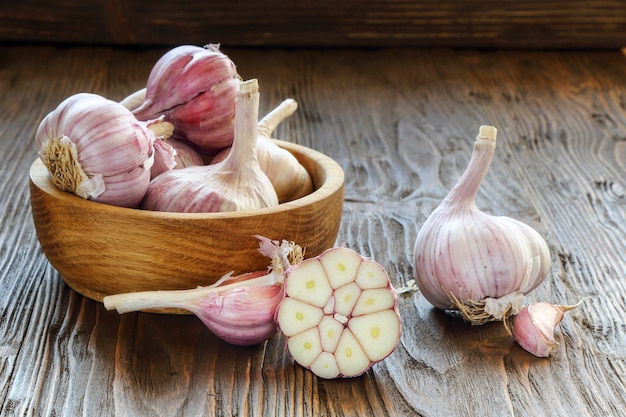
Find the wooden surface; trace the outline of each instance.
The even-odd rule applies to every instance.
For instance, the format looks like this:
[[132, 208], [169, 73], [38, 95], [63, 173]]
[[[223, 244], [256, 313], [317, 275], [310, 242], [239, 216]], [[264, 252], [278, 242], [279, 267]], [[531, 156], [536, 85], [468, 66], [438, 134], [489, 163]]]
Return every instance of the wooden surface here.
[[506, 0], [346, 0], [338, 2], [333, 0], [295, 1], [259, 0], [252, 2], [225, 0], [204, 1], [200, 0], [170, 1], [154, 0], [23, 0], [17, 2], [4, 1], [5, 5], [0, 6], [0, 40], [27, 42], [64, 42], [72, 44], [137, 45], [164, 45], [220, 43], [233, 46], [356, 46], [361, 47], [402, 46], [552, 48], [614, 48], [626, 45], [626, 3], [622, 0], [532, 0], [524, 1]]
[[519, 348], [498, 324], [473, 327], [432, 308], [419, 293], [403, 294], [399, 302], [404, 332], [396, 352], [362, 376], [351, 380], [320, 380], [293, 363], [279, 334], [258, 347], [234, 347], [215, 338], [195, 317], [134, 313], [121, 316], [70, 290], [42, 254], [31, 218], [27, 174], [35, 156], [33, 137], [38, 122], [64, 98], [78, 91], [91, 91], [117, 100], [142, 86], [153, 63], [165, 51], [87, 47], [40, 47], [0, 46], [0, 307], [0, 415], [5, 416], [494, 416], [624, 416], [626, 405], [626, 58], [619, 50], [555, 52], [393, 49], [369, 50], [266, 50], [225, 48], [244, 78], [258, 77], [261, 88], [261, 113], [290, 95], [300, 103], [299, 110], [276, 131], [332, 157], [343, 167], [346, 177], [345, 203], [338, 241], [383, 264], [397, 288], [412, 278], [412, 249], [420, 226], [465, 169], [479, 124], [492, 124], [500, 129], [495, 158], [478, 196], [477, 205], [490, 213], [514, 217], [535, 227], [547, 240], [553, 257], [550, 275], [528, 299], [570, 304], [582, 301], [555, 330], [560, 345], [551, 359], [537, 359]]
[[340, 166], [328, 156], [314, 150], [283, 141], [276, 141], [293, 153], [310, 172], [317, 191], [305, 197], [275, 207], [244, 211], [215, 213], [169, 213], [146, 210], [132, 210], [105, 204], [97, 204], [60, 190], [52, 182], [46, 166], [37, 158], [30, 170], [30, 189], [32, 217], [43, 252], [68, 285], [81, 294], [98, 301], [109, 295], [139, 291], [186, 289], [209, 285], [230, 271], [235, 275], [266, 269], [271, 260], [258, 252], [259, 240], [254, 236], [259, 235], [273, 239], [299, 242], [309, 256], [316, 256], [334, 244], [342, 216], [344, 175]]

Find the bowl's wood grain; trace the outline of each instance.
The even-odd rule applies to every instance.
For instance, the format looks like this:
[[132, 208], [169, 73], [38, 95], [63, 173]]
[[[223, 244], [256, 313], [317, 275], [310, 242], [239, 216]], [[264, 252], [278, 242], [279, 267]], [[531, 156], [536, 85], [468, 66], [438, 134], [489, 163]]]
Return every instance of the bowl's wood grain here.
[[305, 249], [307, 257], [316, 255], [335, 244], [343, 207], [344, 174], [340, 166], [328, 156], [303, 146], [277, 141], [280, 146], [288, 150], [297, 157], [309, 172], [314, 182], [315, 191], [305, 197], [270, 208], [241, 212], [184, 214], [180, 213], [168, 213], [122, 208], [82, 199], [69, 193], [58, 190], [50, 180], [47, 170], [39, 159], [32, 164], [30, 172], [30, 189], [33, 220], [43, 252], [68, 285], [81, 294], [99, 301], [106, 295], [136, 291], [192, 288], [212, 283], [231, 270], [236, 274], [268, 268], [269, 260], [257, 252], [258, 242], [254, 235], [259, 234], [274, 240], [294, 241]]

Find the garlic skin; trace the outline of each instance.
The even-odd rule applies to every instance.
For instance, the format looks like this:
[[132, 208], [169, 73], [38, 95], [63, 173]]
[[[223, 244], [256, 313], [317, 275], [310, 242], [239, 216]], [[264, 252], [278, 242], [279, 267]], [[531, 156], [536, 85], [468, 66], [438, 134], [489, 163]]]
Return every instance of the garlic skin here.
[[525, 350], [538, 357], [549, 357], [552, 352], [557, 348], [559, 344], [554, 337], [554, 327], [561, 322], [565, 312], [577, 306], [569, 306], [555, 305], [544, 302], [537, 302], [526, 306], [514, 317], [513, 326], [513, 336], [517, 343]]
[[75, 194], [83, 198], [114, 205], [126, 207], [137, 207], [147, 190], [150, 179], [150, 170], [153, 163], [155, 134], [148, 128], [149, 122], [139, 122], [131, 112], [122, 105], [98, 95], [89, 93], [79, 93], [65, 99], [62, 103], [42, 120], [36, 132], [36, 140], [39, 156], [50, 172], [52, 181], [58, 188]]
[[[275, 312], [284, 296], [282, 283], [264, 286], [254, 287], [240, 287], [220, 293], [213, 293], [207, 297], [200, 299], [197, 305], [192, 311], [214, 334], [229, 343], [240, 346], [255, 345], [272, 337], [277, 332], [277, 325], [274, 319]], [[249, 279], [267, 274], [266, 272], [249, 273]]]
[[204, 165], [204, 161], [201, 155], [195, 150], [185, 141], [173, 138], [169, 138], [166, 143], [174, 149], [175, 153], [174, 160], [175, 158], [175, 169], [184, 168], [190, 166], [199, 166]]
[[143, 209], [172, 212], [217, 212], [250, 210], [278, 205], [278, 198], [270, 181], [259, 166], [256, 150], [256, 126], [258, 122], [259, 93], [257, 79], [241, 82], [236, 101], [235, 134], [232, 151], [227, 158], [216, 164], [188, 167], [165, 172], [151, 181], [142, 205]]
[[293, 242], [271, 240], [259, 235], [259, 253], [270, 258], [271, 262], [266, 271], [249, 272], [234, 277], [228, 273], [211, 285], [187, 290], [146, 291], [104, 296], [103, 303], [107, 310], [117, 310], [118, 314], [160, 308], [170, 308], [186, 310], [194, 314], [217, 336], [232, 344], [245, 346], [257, 344], [271, 337], [278, 330], [275, 318], [276, 311], [284, 296], [284, 274], [291, 267], [304, 261], [304, 250]]
[[458, 310], [466, 320], [474, 324], [481, 324], [495, 320], [503, 320], [507, 326], [509, 317], [521, 309], [524, 296], [538, 286], [547, 275], [551, 262], [549, 249], [544, 239], [531, 227], [512, 218], [489, 215], [479, 210], [475, 203], [476, 194], [494, 156], [497, 130], [490, 126], [481, 126], [468, 167], [458, 182], [426, 221], [418, 233], [414, 249], [414, 275], [419, 288], [426, 299], [437, 308]]
[[[280, 204], [289, 201], [308, 195], [313, 191], [313, 184], [309, 173], [290, 152], [280, 147], [270, 139], [272, 133], [283, 120], [293, 114], [297, 108], [297, 102], [292, 99], [286, 99], [258, 122], [257, 153], [260, 167], [270, 180], [277, 194]], [[226, 148], [213, 158], [212, 163], [216, 163], [226, 158], [231, 148]]]
[[235, 99], [240, 81], [235, 65], [229, 57], [219, 51], [219, 45], [208, 45], [201, 47], [190, 45], [181, 45], [166, 52], [153, 67], [147, 81], [143, 102], [139, 105], [135, 104], [141, 95], [141, 90], [123, 100], [128, 105], [139, 120], [148, 120], [163, 116], [175, 126], [175, 137], [190, 141], [200, 150], [208, 154], [215, 154], [218, 150], [231, 145], [234, 137]]

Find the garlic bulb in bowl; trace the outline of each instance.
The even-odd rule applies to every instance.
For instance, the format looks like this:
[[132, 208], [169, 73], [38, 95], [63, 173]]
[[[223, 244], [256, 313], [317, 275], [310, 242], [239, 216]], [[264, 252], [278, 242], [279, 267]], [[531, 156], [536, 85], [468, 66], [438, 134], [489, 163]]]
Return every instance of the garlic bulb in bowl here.
[[36, 132], [36, 143], [39, 155], [50, 174], [52, 182], [60, 189], [94, 201], [125, 207], [137, 207], [147, 190], [150, 179], [150, 169], [153, 163], [155, 134], [148, 127], [151, 122], [139, 122], [130, 111], [121, 104], [92, 93], [78, 93], [66, 99], [42, 120]]

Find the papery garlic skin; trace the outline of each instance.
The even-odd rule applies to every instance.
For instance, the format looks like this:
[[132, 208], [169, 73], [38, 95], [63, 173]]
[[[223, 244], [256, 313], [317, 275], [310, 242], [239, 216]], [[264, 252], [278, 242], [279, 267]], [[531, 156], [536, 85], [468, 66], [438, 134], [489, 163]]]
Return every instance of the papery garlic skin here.
[[538, 357], [548, 357], [559, 344], [554, 337], [554, 327], [563, 320], [564, 312], [574, 307], [567, 306], [555, 305], [544, 302], [537, 302], [526, 306], [515, 317], [513, 323], [513, 335], [515, 340], [522, 348]]
[[218, 150], [231, 145], [234, 135], [235, 99], [240, 81], [235, 65], [229, 57], [222, 53], [217, 45], [208, 45], [204, 47], [189, 45], [181, 45], [166, 52], [157, 62], [152, 69], [148, 79], [143, 102], [137, 107], [131, 95], [123, 101], [129, 106], [133, 106], [133, 112], [139, 120], [148, 120], [163, 116], [176, 127], [175, 136], [190, 141], [200, 150], [212, 155]]
[[200, 166], [205, 164], [203, 159], [201, 155], [186, 142], [178, 139], [173, 138], [169, 138], [166, 143], [173, 148], [175, 152], [174, 161], [175, 159], [175, 169], [184, 168], [190, 166]]
[[414, 273], [419, 289], [427, 300], [437, 308], [459, 310], [465, 319], [477, 325], [494, 320], [506, 320], [521, 309], [524, 296], [538, 286], [549, 272], [551, 260], [548, 245], [539, 233], [527, 225], [511, 218], [486, 214], [478, 209], [475, 203], [476, 193], [487, 172], [495, 151], [496, 129], [490, 126], [481, 126], [469, 165], [459, 181], [442, 202], [428, 218], [418, 233], [414, 250]]
[[212, 285], [186, 290], [145, 291], [105, 296], [102, 301], [107, 310], [116, 310], [121, 314], [136, 311], [169, 308], [186, 310], [194, 314], [216, 335], [229, 343], [237, 345], [251, 345], [259, 343], [271, 337], [277, 330], [275, 319], [276, 310], [284, 297], [284, 274], [288, 269], [304, 261], [304, 250], [293, 242], [271, 240], [265, 237], [257, 235], [259, 242], [259, 253], [272, 259], [266, 271], [249, 272], [236, 276], [226, 274]]
[[83, 198], [114, 205], [128, 207], [136, 207], [142, 199], [148, 187], [151, 167], [153, 163], [155, 134], [147, 127], [147, 123], [139, 122], [131, 112], [122, 105], [98, 95], [89, 93], [79, 93], [67, 98], [41, 121], [36, 133], [36, 143], [40, 157], [50, 172], [52, 181], [58, 188], [75, 194]]
[[[297, 199], [313, 192], [313, 183], [309, 173], [300, 163], [295, 156], [288, 151], [280, 147], [270, 139], [272, 133], [280, 122], [294, 113], [297, 108], [297, 102], [292, 99], [286, 99], [258, 122], [257, 153], [260, 167], [270, 180], [277, 194], [280, 203]], [[225, 159], [231, 148], [226, 148], [213, 158], [212, 163], [216, 163]]]
[[277, 195], [270, 181], [259, 166], [256, 150], [256, 126], [258, 122], [258, 108], [259, 102], [258, 81], [254, 79], [242, 83], [236, 102], [235, 138], [232, 152], [222, 161], [216, 164], [201, 166], [192, 166], [163, 173], [151, 181], [142, 205], [144, 209], [159, 211], [176, 212], [220, 212], [249, 210], [275, 206], [279, 204]]
[[[197, 305], [192, 311], [215, 334], [222, 339], [232, 344], [242, 346], [258, 344], [272, 337], [277, 332], [277, 325], [274, 319], [275, 312], [284, 295], [282, 283], [258, 287], [241, 287], [219, 293], [216, 292], [205, 298], [200, 299]], [[266, 272], [250, 273], [249, 279], [268, 273]]]

